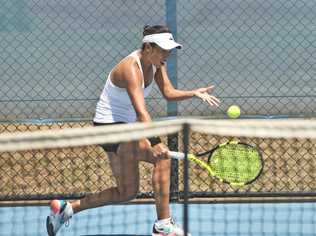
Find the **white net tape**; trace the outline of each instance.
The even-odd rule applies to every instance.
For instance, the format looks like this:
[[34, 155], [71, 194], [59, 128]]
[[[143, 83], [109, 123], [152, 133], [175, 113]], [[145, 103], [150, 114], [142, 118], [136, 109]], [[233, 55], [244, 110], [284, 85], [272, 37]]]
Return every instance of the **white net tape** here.
[[253, 137], [274, 138], [316, 138], [316, 120], [293, 119], [279, 120], [207, 120], [199, 119], [184, 118], [179, 119], [160, 121], [156, 121], [149, 123], [141, 123], [123, 124], [111, 126], [104, 126], [55, 130], [47, 130], [18, 133], [6, 133], [0, 135], [0, 152], [11, 151], [18, 151], [34, 149], [51, 148], [58, 148], [91, 145], [106, 143], [113, 143], [130, 141], [152, 136], [165, 135], [176, 133], [182, 130], [184, 125], [189, 125], [191, 131], [206, 133], [216, 135]]

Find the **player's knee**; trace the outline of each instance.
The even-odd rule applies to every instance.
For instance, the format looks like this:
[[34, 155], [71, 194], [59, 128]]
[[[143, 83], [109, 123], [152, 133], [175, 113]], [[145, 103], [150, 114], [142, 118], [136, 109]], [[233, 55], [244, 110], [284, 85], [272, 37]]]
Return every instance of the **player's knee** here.
[[124, 193], [120, 195], [120, 201], [123, 202], [127, 202], [132, 200], [136, 198], [137, 196], [137, 191], [133, 192], [124, 192]]
[[139, 155], [146, 154], [146, 153], [150, 153], [150, 149], [151, 147], [149, 141], [145, 139], [144, 139], [140, 141], [136, 143], [135, 142], [135, 146], [139, 152], [140, 153], [136, 153]]
[[170, 181], [170, 175], [171, 161], [168, 159], [163, 159], [165, 160], [161, 160], [157, 162], [156, 161], [155, 168], [155, 172], [153, 176], [153, 181], [157, 183], [158, 181], [161, 185], [161, 183], [165, 183]]
[[171, 160], [169, 159], [162, 159], [158, 160], [155, 164], [155, 167], [157, 171], [164, 172], [169, 172], [170, 170], [171, 164]]
[[127, 186], [122, 186], [118, 188], [120, 199], [120, 201], [129, 201], [135, 199], [137, 196], [138, 191], [138, 187], [137, 185], [133, 186], [129, 185], [131, 186], [125, 187]]

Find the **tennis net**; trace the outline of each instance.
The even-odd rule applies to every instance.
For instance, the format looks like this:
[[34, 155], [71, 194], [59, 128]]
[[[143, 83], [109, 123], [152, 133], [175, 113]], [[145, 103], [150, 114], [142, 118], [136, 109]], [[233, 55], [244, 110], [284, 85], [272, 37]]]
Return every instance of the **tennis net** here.
[[[194, 235], [302, 235], [313, 235], [315, 231], [316, 186], [315, 175], [316, 163], [314, 159], [316, 152], [316, 120], [221, 120], [180, 119], [148, 123], [124, 124], [109, 126], [91, 127], [1, 134], [0, 139], [0, 206], [0, 213], [3, 217], [0, 221], [0, 235], [45, 235], [45, 217], [49, 212], [48, 201], [55, 198], [70, 199], [80, 199], [91, 194], [97, 195], [105, 189], [117, 186], [111, 169], [109, 159], [100, 145], [132, 142], [148, 137], [160, 136], [162, 142], [168, 145], [170, 138], [176, 138], [177, 145], [170, 148], [176, 151], [195, 153], [207, 151], [220, 144], [233, 139], [257, 147], [261, 152], [264, 165], [262, 173], [254, 182], [243, 187], [233, 187], [211, 176], [202, 168], [191, 162], [172, 160], [171, 177], [171, 214]], [[153, 165], [141, 162], [139, 166], [140, 183], [137, 200], [122, 204], [112, 204], [84, 211], [72, 218], [70, 228], [61, 230], [67, 235], [150, 235], [152, 225], [155, 219], [154, 196], [151, 182], [152, 178]], [[139, 153], [139, 146], [129, 145], [127, 156], [142, 155], [149, 158], [149, 152]]]

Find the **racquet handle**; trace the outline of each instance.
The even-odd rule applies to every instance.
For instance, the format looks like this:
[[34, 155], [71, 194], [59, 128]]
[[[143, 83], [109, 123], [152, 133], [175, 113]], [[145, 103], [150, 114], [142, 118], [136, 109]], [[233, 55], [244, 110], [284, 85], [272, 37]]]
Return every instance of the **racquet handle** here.
[[170, 157], [174, 159], [183, 160], [185, 158], [185, 154], [180, 152], [170, 151], [168, 153]]

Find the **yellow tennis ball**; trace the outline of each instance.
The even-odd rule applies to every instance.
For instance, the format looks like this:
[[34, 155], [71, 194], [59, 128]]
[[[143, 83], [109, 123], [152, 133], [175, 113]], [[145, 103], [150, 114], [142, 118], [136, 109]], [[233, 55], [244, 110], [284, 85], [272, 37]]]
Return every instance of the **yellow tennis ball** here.
[[232, 105], [228, 108], [227, 113], [228, 117], [234, 119], [239, 117], [241, 112], [239, 106], [236, 105]]

